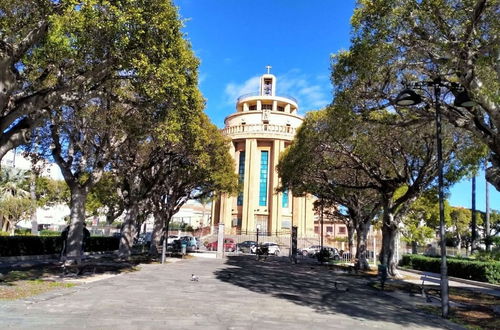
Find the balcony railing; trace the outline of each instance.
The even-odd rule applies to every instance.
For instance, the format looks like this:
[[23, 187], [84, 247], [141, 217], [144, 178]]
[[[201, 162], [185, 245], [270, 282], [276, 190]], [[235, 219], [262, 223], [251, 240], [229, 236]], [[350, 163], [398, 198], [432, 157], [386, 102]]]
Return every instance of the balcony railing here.
[[[237, 102], [239, 102], [243, 99], [250, 97], [257, 96], [272, 96], [270, 95], [262, 95], [258, 92], [252, 92], [254, 93], [250, 93], [244, 94], [239, 97], [238, 96]], [[297, 100], [294, 97], [286, 95], [275, 95], [276, 97], [280, 97], [284, 98], [289, 99], [298, 104]]]
[[264, 133], [264, 134], [268, 133], [281, 135], [285, 135], [293, 137], [295, 134], [296, 129], [290, 126], [285, 125], [265, 124], [246, 124], [244, 125], [239, 125], [226, 127], [222, 129], [222, 133], [226, 135], [231, 135], [245, 133]]

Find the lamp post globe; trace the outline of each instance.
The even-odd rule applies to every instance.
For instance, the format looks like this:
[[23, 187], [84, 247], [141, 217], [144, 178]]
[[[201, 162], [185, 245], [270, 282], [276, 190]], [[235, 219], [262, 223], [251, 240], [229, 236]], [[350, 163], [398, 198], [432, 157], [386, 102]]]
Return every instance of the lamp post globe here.
[[422, 102], [422, 98], [414, 91], [412, 89], [406, 88], [397, 95], [395, 103], [400, 106], [410, 106], [418, 104]]

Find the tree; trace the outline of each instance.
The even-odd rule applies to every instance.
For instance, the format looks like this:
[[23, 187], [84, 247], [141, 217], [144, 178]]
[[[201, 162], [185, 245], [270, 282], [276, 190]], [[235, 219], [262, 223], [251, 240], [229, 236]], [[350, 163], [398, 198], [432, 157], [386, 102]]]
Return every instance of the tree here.
[[100, 180], [91, 189], [87, 199], [85, 208], [87, 213], [92, 215], [105, 214], [106, 218], [106, 222], [105, 235], [109, 234], [109, 227], [124, 211], [123, 199], [121, 189], [122, 183], [120, 178], [111, 172], [104, 172]]
[[[291, 146], [285, 150], [280, 159], [277, 169], [281, 179], [280, 191], [290, 189], [296, 197], [306, 194], [311, 194], [319, 198], [326, 204], [325, 213], [330, 218], [344, 222], [348, 228], [348, 241], [351, 250], [353, 244], [352, 239], [354, 230], [357, 234], [357, 249], [356, 256], [360, 269], [369, 269], [366, 253], [367, 247], [367, 236], [371, 223], [381, 208], [378, 195], [374, 190], [366, 189], [351, 189], [336, 185], [332, 178], [344, 174], [329, 166], [332, 155], [328, 152], [327, 141], [324, 137], [325, 131], [322, 130], [322, 121], [325, 117], [325, 111], [308, 113]], [[355, 182], [363, 182], [364, 178], [360, 176], [350, 178]], [[341, 212], [341, 208], [345, 208], [345, 212]]]
[[37, 176], [35, 183], [35, 192], [37, 204], [38, 207], [48, 206], [56, 204], [69, 204], [70, 196], [70, 192], [68, 186], [64, 180], [55, 180], [48, 177], [41, 176]]
[[[77, 5], [62, 6], [60, 15], [49, 15], [48, 30], [42, 43], [29, 50], [23, 66], [27, 72], [32, 72], [52, 93], [55, 99], [45, 103], [36, 101], [43, 109], [43, 126], [35, 132], [41, 146], [48, 157], [52, 157], [58, 163], [71, 190], [72, 228], [69, 235], [71, 253], [78, 253], [81, 241], [80, 234], [84, 216], [85, 198], [104, 172], [112, 168], [124, 178], [124, 184], [129, 186], [127, 199], [134, 201], [126, 216], [126, 222], [135, 221], [140, 200], [134, 197], [135, 191], [140, 184], [136, 179], [140, 174], [141, 166], [132, 166], [134, 157], [147, 155], [148, 144], [158, 133], [158, 127], [163, 123], [175, 124], [190, 118], [186, 114], [198, 112], [203, 103], [197, 84], [197, 62], [188, 43], [184, 39], [176, 9], [169, 0], [153, 1], [107, 1], [89, 0]], [[19, 3], [11, 0], [13, 17]], [[32, 86], [25, 81], [21, 81], [15, 86]], [[44, 73], [44, 69], [55, 67], [54, 71]], [[11, 117], [20, 117], [13, 111]], [[124, 146], [118, 150], [117, 145]]]
[[[384, 108], [389, 104], [394, 104], [394, 99], [401, 87], [397, 85], [402, 81], [413, 82], [438, 78], [449, 84], [460, 84], [477, 105], [469, 108], [457, 107], [450, 103], [448, 93], [442, 96], [443, 114], [452, 124], [472, 133], [486, 145], [491, 152], [491, 166], [487, 171], [487, 180], [500, 190], [500, 110], [498, 101], [500, 96], [500, 23], [497, 18], [500, 11], [500, 2], [496, 0], [449, 0], [429, 1], [407, 0], [372, 1], [361, 0], [358, 5], [351, 20], [353, 27], [353, 37], [350, 49], [336, 55], [333, 60], [334, 68], [332, 75], [336, 90], [336, 98], [342, 91], [352, 90], [346, 99], [352, 101], [359, 97], [365, 105], [364, 110]], [[413, 108], [413, 114], [422, 118], [432, 118], [433, 114], [427, 106]], [[425, 104], [432, 105], [432, 95], [424, 95]], [[453, 87], [453, 93], [457, 96], [463, 90]]]
[[[402, 222], [404, 226], [401, 230], [403, 236], [403, 240], [412, 245], [412, 253], [417, 254], [417, 247], [425, 244], [427, 240], [435, 237], [437, 229], [439, 228], [439, 210], [438, 199], [435, 190], [431, 190], [423, 193], [409, 208], [406, 214], [402, 218]], [[451, 222], [450, 215], [450, 208], [449, 204], [446, 200], [444, 209], [445, 213], [445, 223], [449, 226]]]
[[[333, 106], [324, 111], [306, 115], [304, 127], [316, 137], [303, 144], [297, 158], [306, 153], [316, 154], [316, 158], [321, 159], [321, 167], [311, 169], [320, 173], [326, 170], [330, 184], [337, 187], [357, 190], [371, 189], [376, 191], [383, 211], [382, 222], [383, 243], [380, 258], [382, 264], [388, 265], [391, 274], [394, 274], [394, 243], [399, 222], [413, 201], [424, 191], [435, 185], [435, 178], [437, 171], [434, 149], [435, 145], [434, 126], [425, 120], [403, 127], [390, 124], [397, 115], [386, 111], [379, 111], [369, 115], [378, 120], [365, 120], [363, 115], [352, 111], [350, 106], [342, 104]], [[445, 176], [449, 183], [456, 181], [462, 176], [467, 167], [460, 159], [462, 153], [469, 154], [466, 150], [476, 147], [469, 138], [456, 139], [454, 130], [448, 129], [443, 141], [444, 151]], [[298, 139], [307, 133], [301, 128], [297, 134]]]
[[457, 241], [457, 245], [458, 249], [462, 249], [462, 245], [465, 236], [470, 235], [471, 214], [471, 210], [469, 209], [458, 207], [453, 207], [450, 214], [453, 231]]
[[162, 232], [168, 232], [168, 226], [173, 215], [190, 199], [201, 199], [220, 192], [235, 193], [237, 189], [237, 176], [234, 172], [235, 164], [229, 153], [229, 141], [224, 138], [215, 125], [211, 124], [207, 116], [202, 113], [187, 122], [177, 134], [170, 134], [162, 136], [161, 150], [168, 155], [161, 157], [161, 165], [156, 167], [155, 178], [161, 178], [152, 192], [151, 198], [154, 206], [155, 214], [155, 224], [152, 238], [151, 253], [156, 253], [155, 248], [159, 243]]
[[2, 170], [0, 178], [0, 227], [2, 231], [10, 231], [11, 235], [14, 235], [15, 225], [20, 221], [31, 215], [36, 209], [36, 207], [33, 201], [30, 197], [29, 188], [29, 177], [26, 171], [17, 171], [13, 168], [8, 170]]

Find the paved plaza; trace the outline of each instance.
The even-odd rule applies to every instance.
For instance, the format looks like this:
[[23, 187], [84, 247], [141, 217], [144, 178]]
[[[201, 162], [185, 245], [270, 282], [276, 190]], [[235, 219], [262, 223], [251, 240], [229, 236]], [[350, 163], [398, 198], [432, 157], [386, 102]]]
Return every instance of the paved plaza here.
[[[270, 258], [265, 261], [256, 261], [254, 257], [230, 257], [224, 260], [203, 258], [186, 259], [164, 265], [156, 264], [142, 265], [141, 270], [79, 284], [75, 287], [58, 290], [24, 300], [1, 302], [0, 317], [2, 328], [27, 329], [79, 329], [83, 328], [108, 329], [307, 329], [429, 329], [460, 328], [437, 317], [418, 312], [402, 301], [366, 286], [366, 278], [339, 274], [312, 264], [290, 264], [286, 258]], [[199, 281], [191, 281], [193, 273]]]

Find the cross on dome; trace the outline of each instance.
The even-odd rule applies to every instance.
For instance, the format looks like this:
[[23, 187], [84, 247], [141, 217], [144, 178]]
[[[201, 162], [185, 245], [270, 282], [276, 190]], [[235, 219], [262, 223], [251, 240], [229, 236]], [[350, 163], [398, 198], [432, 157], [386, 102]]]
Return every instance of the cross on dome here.
[[269, 65], [266, 66], [267, 72], [267, 74], [270, 74], [270, 69], [273, 67]]

